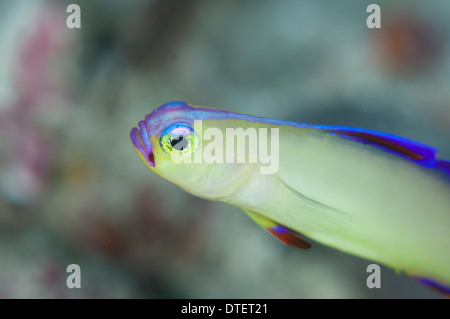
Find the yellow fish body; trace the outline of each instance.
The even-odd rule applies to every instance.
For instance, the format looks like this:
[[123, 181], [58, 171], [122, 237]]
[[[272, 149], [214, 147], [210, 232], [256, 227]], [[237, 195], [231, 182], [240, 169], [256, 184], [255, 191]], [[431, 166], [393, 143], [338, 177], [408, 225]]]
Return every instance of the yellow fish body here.
[[[269, 119], [215, 109], [190, 106], [183, 102], [170, 102], [153, 111], [131, 131], [131, 139], [140, 158], [153, 172], [178, 185], [188, 192], [203, 198], [224, 202], [241, 208], [256, 222], [285, 243], [301, 248], [309, 248], [310, 244], [304, 240], [302, 235], [348, 253], [379, 262], [412, 275], [422, 282], [446, 294], [450, 293], [450, 161], [436, 159], [435, 148], [400, 137], [384, 133], [345, 127], [309, 125]], [[242, 149], [237, 144], [239, 137], [228, 134], [233, 131], [243, 133], [247, 142]], [[256, 135], [258, 148], [251, 144]]]

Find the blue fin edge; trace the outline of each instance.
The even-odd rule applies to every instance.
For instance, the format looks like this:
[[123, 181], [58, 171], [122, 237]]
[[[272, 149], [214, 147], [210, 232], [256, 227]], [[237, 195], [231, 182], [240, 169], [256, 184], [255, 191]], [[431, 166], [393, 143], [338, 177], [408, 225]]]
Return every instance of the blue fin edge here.
[[437, 281], [426, 278], [420, 277], [413, 277], [416, 281], [433, 289], [447, 297], [450, 297], [450, 286], [445, 285]]

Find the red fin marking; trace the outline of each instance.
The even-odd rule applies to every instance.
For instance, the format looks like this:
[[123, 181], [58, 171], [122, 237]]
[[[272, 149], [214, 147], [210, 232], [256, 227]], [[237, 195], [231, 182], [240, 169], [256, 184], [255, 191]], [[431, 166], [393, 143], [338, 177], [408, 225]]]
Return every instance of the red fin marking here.
[[266, 228], [270, 233], [281, 241], [285, 244], [289, 246], [293, 246], [302, 249], [309, 249], [312, 245], [306, 241], [299, 236], [296, 232], [292, 231], [289, 229], [282, 226], [275, 226], [277, 227], [270, 228]]
[[353, 137], [364, 140], [371, 143], [390, 149], [405, 156], [414, 160], [420, 161], [425, 159], [425, 157], [419, 153], [417, 153], [402, 145], [394, 141], [375, 135], [362, 132], [340, 131], [337, 133], [344, 135]]

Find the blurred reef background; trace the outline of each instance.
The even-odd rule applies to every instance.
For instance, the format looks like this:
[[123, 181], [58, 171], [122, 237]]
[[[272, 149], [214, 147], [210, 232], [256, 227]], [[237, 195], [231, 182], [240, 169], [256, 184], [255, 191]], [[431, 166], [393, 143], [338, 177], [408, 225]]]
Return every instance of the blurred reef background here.
[[[439, 298], [438, 294], [391, 269], [382, 267], [382, 289], [368, 289], [366, 267], [372, 263], [314, 243], [310, 251], [301, 251], [285, 246], [257, 226], [237, 208], [196, 198], [150, 172], [137, 157], [129, 138], [129, 130], [160, 104], [175, 100], [273, 118], [309, 123], [347, 125], [384, 131], [407, 137], [439, 148], [441, 158], [450, 158], [450, 2], [446, 0], [420, 1], [250, 1], [101, 0], [91, 1], [0, 0], [0, 297], [7, 298], [402, 298]], [[371, 2], [381, 5], [382, 29], [368, 29], [366, 8]], [[81, 6], [81, 29], [68, 29], [66, 8], [72, 2]], [[74, 263], [81, 267], [81, 289], [68, 289], [66, 267]]]

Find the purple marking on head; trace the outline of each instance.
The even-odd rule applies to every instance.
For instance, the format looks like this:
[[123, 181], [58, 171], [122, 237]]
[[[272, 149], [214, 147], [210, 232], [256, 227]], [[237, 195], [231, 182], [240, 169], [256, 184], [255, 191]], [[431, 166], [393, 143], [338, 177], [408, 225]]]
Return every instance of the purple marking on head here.
[[174, 101], [163, 104], [158, 108], [160, 109], [165, 109], [183, 106], [187, 106], [186, 102], [180, 101]]
[[[133, 128], [130, 133], [130, 137], [134, 146], [136, 147], [137, 151], [141, 153], [143, 157], [150, 166], [155, 166], [155, 164], [151, 146], [148, 137], [145, 127], [142, 129], [141, 121], [140, 123], [141, 129], [140, 131], [138, 128]], [[144, 141], [147, 141], [147, 146], [146, 144]]]
[[145, 150], [138, 138], [140, 135], [139, 129], [138, 129], [134, 127], [131, 131], [130, 133], [130, 137], [134, 146], [135, 146], [138, 151], [139, 151], [144, 155], [146, 154]]
[[139, 124], [141, 136], [143, 142], [146, 150], [146, 157], [148, 157], [152, 151], [152, 150], [146, 126], [144, 121], [141, 121], [137, 124]]

